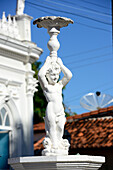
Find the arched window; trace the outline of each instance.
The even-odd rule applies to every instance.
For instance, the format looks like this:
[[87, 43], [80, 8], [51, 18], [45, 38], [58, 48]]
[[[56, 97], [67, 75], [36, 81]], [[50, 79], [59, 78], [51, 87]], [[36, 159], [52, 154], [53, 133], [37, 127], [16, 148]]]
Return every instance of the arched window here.
[[9, 167], [7, 161], [9, 157], [10, 151], [10, 135], [12, 134], [8, 133], [12, 130], [11, 128], [10, 115], [11, 117], [10, 111], [7, 105], [5, 104], [1, 106], [0, 109], [0, 163], [1, 161], [0, 165], [0, 169], [9, 169]]
[[9, 110], [4, 104], [4, 106], [0, 108], [0, 127], [6, 127], [6, 128], [10, 127], [10, 121], [9, 114]]

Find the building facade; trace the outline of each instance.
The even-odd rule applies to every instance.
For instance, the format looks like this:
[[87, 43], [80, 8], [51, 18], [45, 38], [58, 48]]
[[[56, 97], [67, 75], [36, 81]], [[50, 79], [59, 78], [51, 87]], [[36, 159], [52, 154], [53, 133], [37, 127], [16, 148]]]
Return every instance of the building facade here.
[[31, 19], [33, 18], [25, 14], [21, 14], [13, 16], [13, 17], [9, 15], [8, 17], [5, 16], [5, 12], [3, 12], [2, 20], [1, 18], [0, 23], [0, 169], [7, 168], [7, 159], [13, 157], [34, 155], [33, 142], [33, 97], [34, 93], [37, 89], [37, 80], [33, 77], [34, 73], [32, 70], [31, 64], [37, 60], [38, 60], [42, 52], [42, 49], [37, 47], [38, 46], [31, 41]]

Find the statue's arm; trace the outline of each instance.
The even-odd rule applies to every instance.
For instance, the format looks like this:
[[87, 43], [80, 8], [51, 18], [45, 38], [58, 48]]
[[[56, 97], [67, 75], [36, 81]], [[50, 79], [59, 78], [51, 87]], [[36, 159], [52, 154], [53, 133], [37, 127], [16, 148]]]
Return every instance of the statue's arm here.
[[45, 90], [47, 88], [48, 82], [46, 78], [46, 74], [48, 67], [50, 63], [49, 61], [49, 57], [48, 56], [44, 64], [41, 68], [38, 73], [38, 79], [43, 90]]
[[72, 74], [70, 70], [65, 66], [64, 66], [62, 61], [59, 57], [57, 60], [58, 65], [59, 64], [62, 71], [64, 75], [64, 77], [58, 82], [60, 83], [64, 86], [63, 87], [69, 82], [72, 77]]

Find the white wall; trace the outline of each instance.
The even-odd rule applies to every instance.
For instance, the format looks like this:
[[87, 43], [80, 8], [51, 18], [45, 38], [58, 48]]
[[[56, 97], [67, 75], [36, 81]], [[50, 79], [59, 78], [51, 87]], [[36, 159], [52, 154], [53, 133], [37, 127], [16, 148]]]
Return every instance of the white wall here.
[[[12, 116], [11, 126], [12, 130], [10, 133], [10, 155], [11, 157], [22, 156], [33, 155], [33, 97], [34, 93], [36, 90], [36, 86], [37, 82], [33, 77], [34, 72], [32, 71], [31, 67], [31, 63], [37, 60], [41, 54], [42, 53], [42, 49], [38, 48], [35, 44], [30, 41], [31, 32], [30, 27], [30, 20], [32, 18], [24, 14], [20, 17], [20, 16], [15, 19], [17, 19], [18, 31], [21, 27], [20, 34], [21, 40], [19, 39], [14, 38], [13, 36], [7, 35], [1, 33], [0, 36], [0, 103], [2, 103], [6, 104], [9, 108], [11, 112]], [[26, 22], [29, 27], [29, 28], [26, 35], [25, 29], [26, 31]], [[29, 34], [29, 38], [27, 38], [27, 34]], [[24, 31], [22, 32], [22, 26]]]

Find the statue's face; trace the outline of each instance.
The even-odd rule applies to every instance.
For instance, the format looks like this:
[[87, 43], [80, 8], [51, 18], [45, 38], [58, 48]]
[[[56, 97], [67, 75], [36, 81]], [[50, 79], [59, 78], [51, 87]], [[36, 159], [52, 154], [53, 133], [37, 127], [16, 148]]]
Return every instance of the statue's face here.
[[52, 85], [55, 85], [57, 82], [59, 78], [59, 74], [57, 73], [53, 73], [55, 72], [48, 74], [47, 75], [48, 83]]
[[52, 85], [55, 85], [57, 82], [59, 78], [60, 71], [60, 67], [56, 64], [55, 65], [51, 65], [53, 66], [49, 69], [47, 75], [46, 73], [47, 80], [48, 78], [48, 83]]

